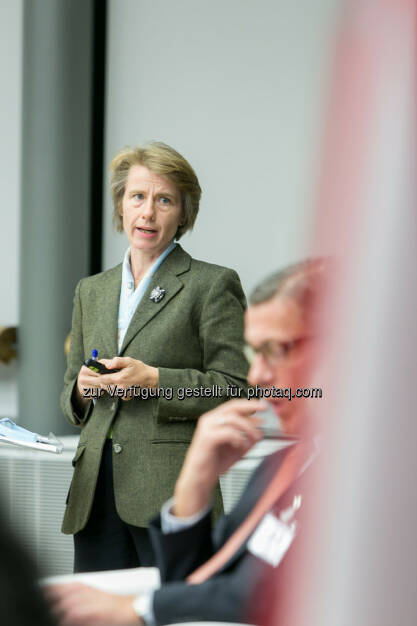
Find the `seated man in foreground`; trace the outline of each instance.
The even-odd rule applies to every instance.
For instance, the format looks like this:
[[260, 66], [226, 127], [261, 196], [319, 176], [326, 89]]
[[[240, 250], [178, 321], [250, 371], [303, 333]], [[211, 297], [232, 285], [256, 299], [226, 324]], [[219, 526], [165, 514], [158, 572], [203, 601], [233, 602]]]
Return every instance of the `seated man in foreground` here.
[[[199, 620], [260, 622], [260, 613], [247, 605], [261, 577], [279, 567], [291, 546], [296, 533], [296, 513], [302, 503], [304, 495], [300, 481], [301, 475], [306, 474], [315, 454], [307, 412], [308, 406], [304, 398], [273, 397], [270, 401], [281, 421], [282, 430], [299, 442], [266, 458], [253, 475], [241, 498], [231, 513], [223, 517], [211, 533], [211, 495], [220, 475], [225, 472], [262, 438], [261, 419], [253, 414], [265, 408], [265, 400], [232, 400], [201, 417], [176, 485], [174, 496], [163, 508], [159, 517], [151, 523], [150, 529], [163, 584], [155, 592], [133, 597], [106, 593], [78, 583], [50, 586], [48, 592], [54, 611], [63, 625], [139, 624], [156, 625]], [[254, 292], [246, 315], [245, 338], [255, 353], [248, 377], [249, 384], [264, 388], [290, 388], [294, 395], [296, 388], [307, 388], [315, 363], [315, 308], [323, 280], [323, 260], [313, 260], [294, 265], [264, 281]]]

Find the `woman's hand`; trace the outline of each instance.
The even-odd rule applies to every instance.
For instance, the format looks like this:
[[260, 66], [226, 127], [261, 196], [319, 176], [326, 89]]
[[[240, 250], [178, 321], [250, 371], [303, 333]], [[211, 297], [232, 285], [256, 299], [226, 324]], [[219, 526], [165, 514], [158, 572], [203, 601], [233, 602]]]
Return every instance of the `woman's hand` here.
[[262, 438], [263, 434], [259, 427], [263, 420], [252, 415], [257, 411], [265, 410], [265, 403], [255, 400], [232, 400], [203, 415], [199, 418], [197, 427], [175, 488], [175, 500], [174, 513], [179, 517], [188, 517], [203, 509], [210, 502], [212, 490], [221, 475], [248, 452], [250, 448]]
[[95, 372], [84, 365], [81, 368], [77, 378], [77, 384], [74, 390], [73, 397], [73, 402], [76, 412], [78, 412], [85, 407], [91, 398], [85, 397], [84, 389], [101, 389], [100, 376]]
[[[118, 369], [121, 371], [111, 374], [104, 374], [99, 376], [101, 388], [107, 391], [107, 385], [117, 385], [118, 388], [127, 389], [132, 386], [136, 386], [152, 388], [158, 387], [159, 379], [159, 372], [157, 368], [147, 365], [141, 361], [130, 357], [116, 357], [110, 360], [108, 359], [100, 359], [100, 362], [104, 364], [108, 369]], [[132, 399], [130, 395], [123, 399]]]

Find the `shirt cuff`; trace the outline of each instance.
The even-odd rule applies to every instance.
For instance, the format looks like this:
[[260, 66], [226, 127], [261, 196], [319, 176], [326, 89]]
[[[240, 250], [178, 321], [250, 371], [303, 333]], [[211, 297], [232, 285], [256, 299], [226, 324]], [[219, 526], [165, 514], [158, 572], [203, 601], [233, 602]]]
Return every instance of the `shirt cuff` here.
[[153, 604], [154, 590], [150, 591], [144, 592], [134, 598], [133, 605], [135, 612], [141, 619], [144, 622], [145, 626], [154, 626], [155, 622], [155, 617], [153, 608]]
[[203, 509], [191, 516], [187, 517], [178, 517], [173, 514], [172, 510], [176, 500], [172, 497], [162, 506], [160, 515], [161, 521], [161, 529], [163, 534], [169, 534], [184, 530], [196, 524], [205, 517], [212, 507], [212, 501]]

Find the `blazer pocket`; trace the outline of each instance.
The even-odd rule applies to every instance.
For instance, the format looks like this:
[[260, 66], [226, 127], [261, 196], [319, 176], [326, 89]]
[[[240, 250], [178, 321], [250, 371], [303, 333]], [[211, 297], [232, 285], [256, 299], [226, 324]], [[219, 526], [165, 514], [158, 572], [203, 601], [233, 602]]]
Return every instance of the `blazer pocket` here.
[[170, 439], [153, 439], [155, 440], [151, 440], [151, 444], [155, 445], [164, 444], [168, 444], [170, 445], [175, 444], [190, 445], [191, 441], [191, 440], [180, 439], [176, 440]]
[[79, 445], [74, 456], [72, 460], [72, 465], [74, 468], [76, 464], [83, 454], [86, 448], [86, 444], [83, 444]]

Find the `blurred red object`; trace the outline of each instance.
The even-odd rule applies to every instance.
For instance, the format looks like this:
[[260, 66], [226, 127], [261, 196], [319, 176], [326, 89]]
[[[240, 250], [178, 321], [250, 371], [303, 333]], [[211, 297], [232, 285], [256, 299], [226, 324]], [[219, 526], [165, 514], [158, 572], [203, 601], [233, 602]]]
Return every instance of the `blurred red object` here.
[[313, 255], [334, 254], [339, 276], [330, 302], [325, 301], [322, 318], [327, 344], [320, 375], [326, 398], [315, 406], [321, 414], [310, 418], [324, 424], [321, 458], [314, 468], [315, 480], [299, 520], [299, 533], [283, 562], [271, 572], [251, 604], [265, 607], [262, 623], [268, 626], [386, 626], [417, 623], [417, 598], [414, 585], [417, 578], [417, 501], [413, 479], [417, 474], [417, 428], [415, 392], [417, 368], [417, 297], [416, 90], [416, 2], [411, 0], [360, 0], [346, 4], [336, 51], [323, 152], [316, 225], [312, 240]]

